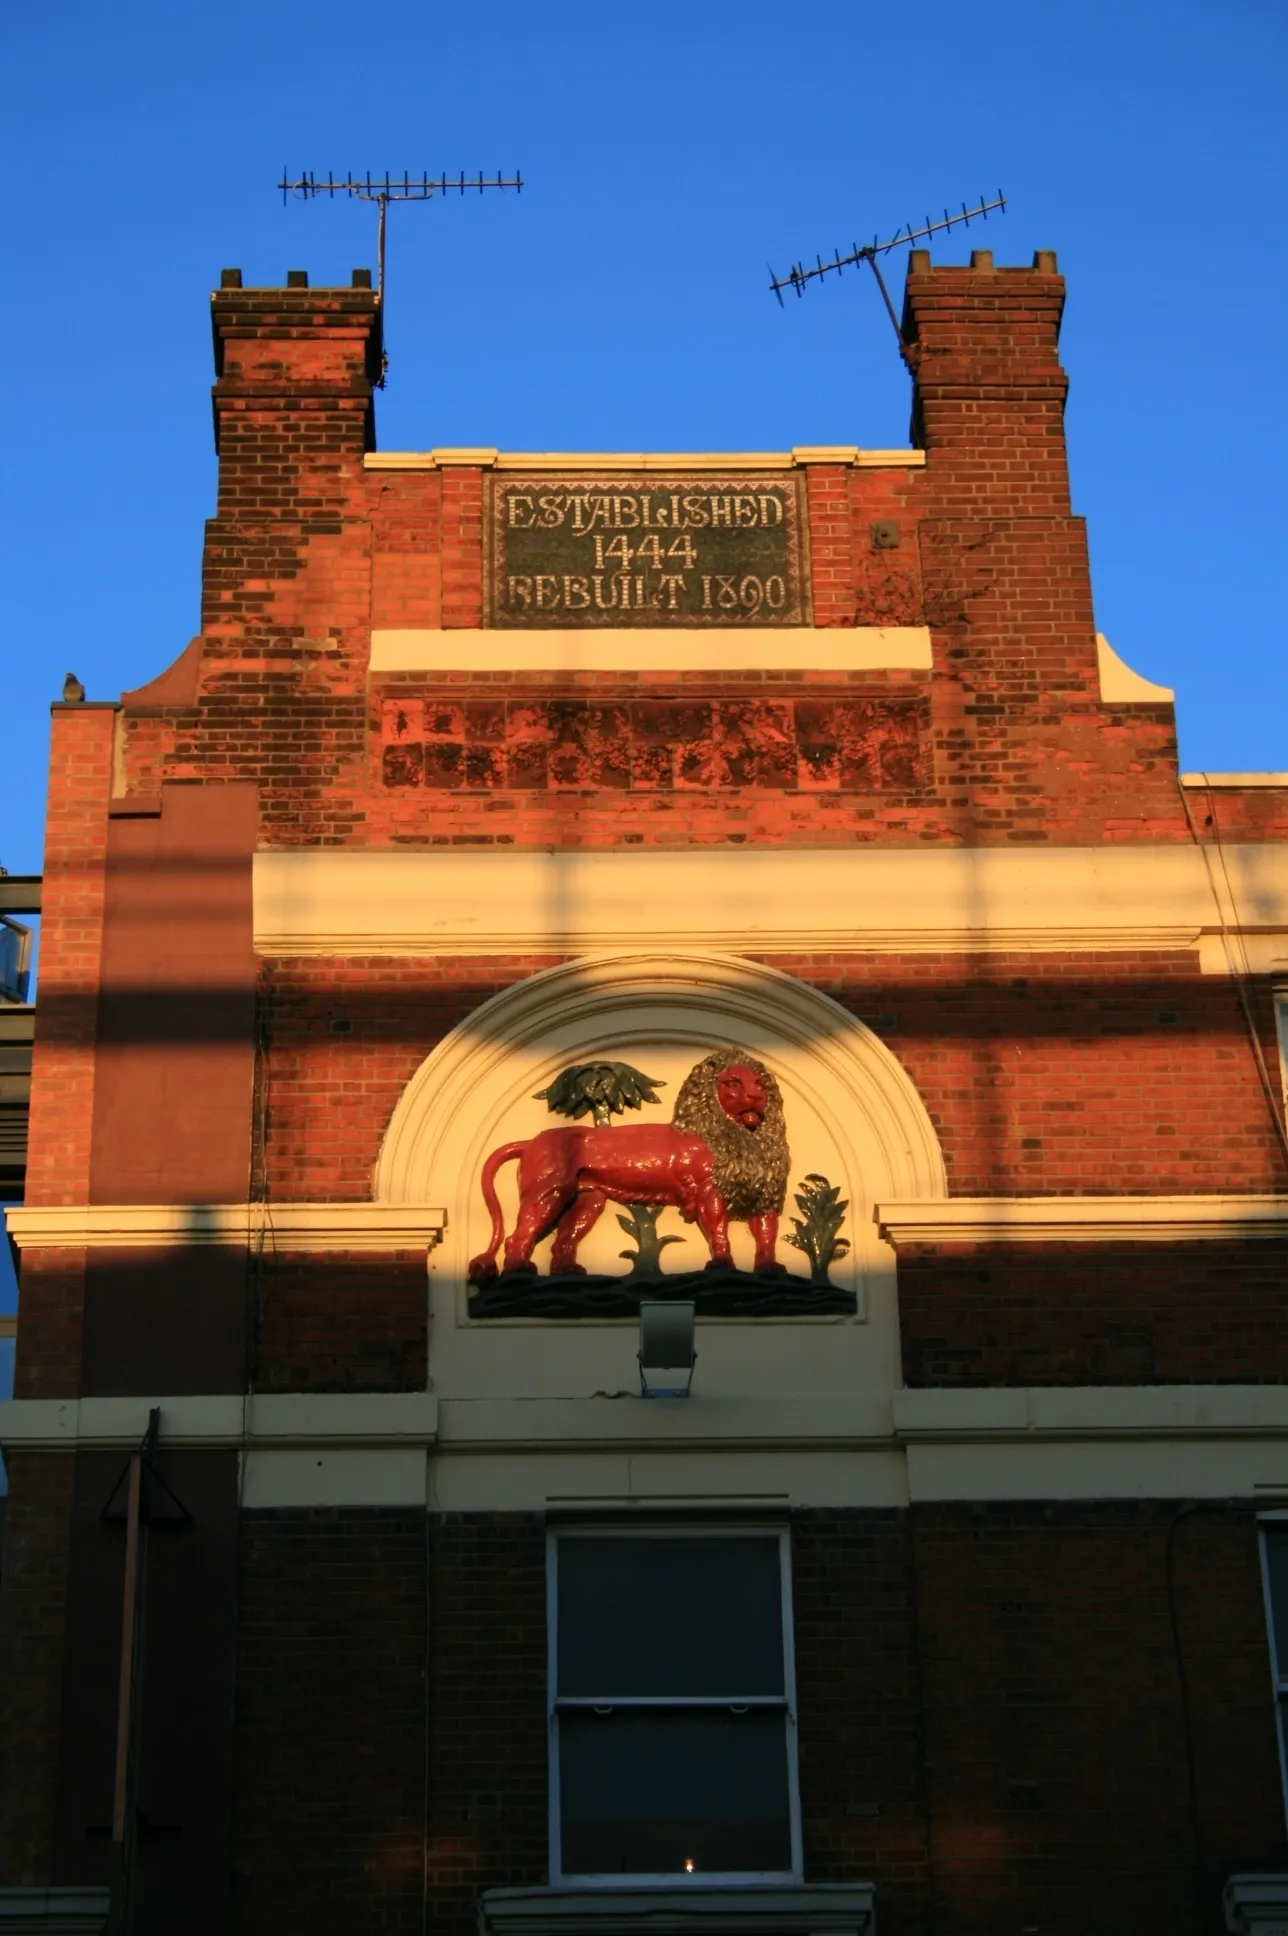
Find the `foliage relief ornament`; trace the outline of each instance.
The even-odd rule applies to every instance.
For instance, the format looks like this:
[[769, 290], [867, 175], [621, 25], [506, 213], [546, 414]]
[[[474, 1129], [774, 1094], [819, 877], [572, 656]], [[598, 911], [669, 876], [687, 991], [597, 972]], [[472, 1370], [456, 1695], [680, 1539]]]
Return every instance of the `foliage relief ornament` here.
[[828, 1283], [831, 1264], [844, 1258], [850, 1251], [849, 1241], [839, 1238], [838, 1234], [849, 1208], [848, 1200], [840, 1200], [840, 1189], [819, 1173], [808, 1173], [794, 1201], [802, 1216], [793, 1218], [793, 1233], [787, 1235], [785, 1241], [808, 1256], [811, 1268], [811, 1280], [816, 1283]]
[[629, 1109], [638, 1110], [642, 1103], [656, 1104], [660, 1101], [655, 1089], [666, 1086], [660, 1079], [649, 1077], [627, 1063], [596, 1061], [572, 1065], [564, 1069], [551, 1085], [535, 1094], [534, 1100], [546, 1100], [550, 1112], [576, 1119], [590, 1113], [594, 1127], [607, 1127], [613, 1115]]

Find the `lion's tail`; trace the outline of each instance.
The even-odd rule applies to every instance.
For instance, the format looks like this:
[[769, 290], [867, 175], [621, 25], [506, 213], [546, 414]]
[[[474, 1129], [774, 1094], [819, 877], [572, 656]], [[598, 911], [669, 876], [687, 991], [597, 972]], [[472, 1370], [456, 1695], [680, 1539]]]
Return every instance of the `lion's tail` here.
[[491, 1217], [491, 1236], [488, 1248], [470, 1261], [467, 1276], [471, 1284], [483, 1284], [497, 1275], [495, 1257], [504, 1237], [504, 1221], [495, 1186], [495, 1176], [503, 1164], [521, 1155], [526, 1146], [526, 1139], [512, 1142], [494, 1149], [486, 1159], [481, 1178], [481, 1185], [485, 1203]]

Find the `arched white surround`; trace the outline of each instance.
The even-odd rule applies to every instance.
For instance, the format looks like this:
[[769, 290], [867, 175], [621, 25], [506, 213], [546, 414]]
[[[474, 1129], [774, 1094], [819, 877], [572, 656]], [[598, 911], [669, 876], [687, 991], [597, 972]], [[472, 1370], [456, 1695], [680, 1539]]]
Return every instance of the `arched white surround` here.
[[[488, 1223], [477, 1180], [491, 1148], [550, 1126], [551, 1117], [535, 1096], [568, 1062], [600, 1056], [632, 1061], [667, 1082], [661, 1106], [642, 1115], [666, 1121], [683, 1073], [713, 1047], [739, 1047], [766, 1061], [783, 1087], [794, 1185], [811, 1169], [824, 1172], [849, 1199], [851, 1256], [833, 1268], [833, 1280], [859, 1292], [861, 1315], [872, 1274], [889, 1275], [892, 1255], [876, 1231], [871, 1207], [882, 1199], [946, 1197], [944, 1163], [932, 1123], [905, 1069], [873, 1033], [827, 996], [771, 968], [720, 954], [636, 952], [586, 958], [538, 974], [484, 1003], [433, 1051], [407, 1086], [387, 1131], [374, 1180], [379, 1204], [446, 1203], [447, 1238], [431, 1259], [434, 1278], [454, 1297], [457, 1321], [463, 1319], [467, 1259], [486, 1244]], [[616, 1271], [623, 1240], [611, 1208], [582, 1251], [588, 1267]], [[692, 1268], [704, 1260], [700, 1239], [691, 1231], [686, 1250], [664, 1260], [672, 1268]], [[500, 1187], [509, 1227], [514, 1208], [512, 1164], [501, 1172]], [[800, 1253], [780, 1244], [781, 1260], [802, 1276], [808, 1267]], [[735, 1252], [751, 1253], [745, 1228], [734, 1226]], [[672, 1214], [662, 1227], [683, 1228]]]

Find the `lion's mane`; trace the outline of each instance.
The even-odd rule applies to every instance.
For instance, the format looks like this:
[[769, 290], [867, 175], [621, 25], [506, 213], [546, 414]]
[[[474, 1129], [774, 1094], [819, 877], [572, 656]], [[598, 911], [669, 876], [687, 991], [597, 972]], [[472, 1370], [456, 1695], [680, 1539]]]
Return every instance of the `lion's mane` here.
[[[738, 1221], [783, 1210], [790, 1165], [782, 1097], [776, 1080], [764, 1064], [742, 1051], [726, 1050], [711, 1053], [688, 1073], [677, 1094], [673, 1117], [674, 1125], [703, 1138], [713, 1154], [715, 1181], [731, 1219]], [[716, 1078], [725, 1068], [742, 1065], [756, 1071], [764, 1084], [767, 1106], [760, 1128], [753, 1130], [729, 1117], [716, 1095]]]

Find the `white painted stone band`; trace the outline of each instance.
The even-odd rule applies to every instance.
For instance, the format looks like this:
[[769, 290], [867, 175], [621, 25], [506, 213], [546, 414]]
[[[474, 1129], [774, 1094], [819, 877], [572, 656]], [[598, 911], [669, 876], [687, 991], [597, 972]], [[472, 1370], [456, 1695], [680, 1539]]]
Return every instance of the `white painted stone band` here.
[[730, 1449], [873, 1447], [893, 1444], [1028, 1440], [1288, 1436], [1288, 1386], [1208, 1386], [903, 1389], [882, 1400], [833, 1401], [712, 1398], [696, 1391], [684, 1404], [659, 1404], [629, 1392], [543, 1399], [442, 1399], [436, 1393], [294, 1394], [11, 1400], [0, 1405], [0, 1443], [9, 1449], [127, 1448], [142, 1441], [152, 1408], [161, 1408], [158, 1444], [175, 1449], [440, 1446], [446, 1452], [723, 1448]]
[[924, 1501], [1238, 1497], [1270, 1507], [1288, 1500], [1288, 1387], [1193, 1387], [896, 1392], [888, 1403], [858, 1407], [854, 1418], [794, 1419], [762, 1419], [759, 1434], [696, 1397], [682, 1404], [588, 1399], [506, 1405], [510, 1432], [504, 1443], [474, 1434], [496, 1424], [428, 1394], [12, 1401], [0, 1407], [0, 1445], [6, 1450], [127, 1449], [141, 1440], [152, 1403], [161, 1404], [161, 1448], [238, 1449], [244, 1455], [243, 1502], [247, 1507], [428, 1505], [443, 1511], [562, 1510], [616, 1506], [656, 1511], [696, 1504], [901, 1506]]
[[79, 1449], [130, 1447], [140, 1444], [147, 1430], [151, 1408], [161, 1408], [158, 1443], [161, 1448], [212, 1449], [278, 1446], [428, 1444], [437, 1436], [439, 1400], [432, 1392], [372, 1394], [226, 1394], [166, 1397], [11, 1400], [0, 1404], [0, 1444], [6, 1448]]
[[[247, 1245], [265, 1231], [265, 1251], [356, 1252], [433, 1249], [442, 1239], [447, 1219], [443, 1209], [368, 1203], [324, 1205], [276, 1203], [269, 1222], [244, 1205], [9, 1206], [3, 1211], [10, 1235], [21, 1251], [49, 1248], [141, 1249]], [[973, 1198], [882, 1201], [873, 1212], [880, 1234], [895, 1243], [1059, 1243], [1215, 1241], [1288, 1235], [1288, 1197], [1267, 1195]]]
[[[371, 633], [370, 670], [374, 673], [488, 671], [618, 672], [771, 671], [795, 673], [825, 671], [932, 670], [931, 634], [928, 627], [675, 627], [585, 627], [543, 630], [508, 628], [376, 628]], [[1145, 679], [1125, 663], [1102, 634], [1096, 634], [1100, 696], [1106, 704], [1172, 703], [1174, 690]]]
[[1219, 773], [1193, 772], [1180, 775], [1181, 784], [1188, 789], [1232, 789], [1236, 790], [1259, 789], [1288, 790], [1288, 771], [1251, 771]]
[[[576, 953], [648, 946], [767, 952], [945, 952], [1152, 950], [1195, 947], [1204, 931], [1217, 938], [1221, 925], [1202, 854], [1186, 842], [1093, 847], [906, 848], [467, 851], [290, 850], [259, 853], [254, 864], [255, 945], [263, 955], [402, 955]], [[1244, 843], [1225, 846], [1217, 883], [1228, 928], [1270, 938], [1288, 958], [1288, 845]]]
[[798, 674], [809, 671], [931, 670], [931, 636], [925, 627], [675, 627], [664, 628], [486, 629], [377, 629], [372, 631], [370, 669], [373, 673], [535, 671], [612, 673], [770, 671]]
[[242, 1204], [10, 1206], [2, 1211], [9, 1234], [20, 1250], [65, 1247], [123, 1248], [260, 1247], [270, 1256], [276, 1249], [297, 1252], [380, 1252], [432, 1249], [441, 1239], [447, 1222], [445, 1209], [418, 1204], [394, 1205], [364, 1202]]
[[873, 1211], [880, 1233], [895, 1243], [1094, 1243], [1127, 1241], [1153, 1243], [1281, 1238], [1288, 1234], [1288, 1196], [1262, 1195], [976, 1198], [881, 1202]]
[[636, 472], [703, 472], [730, 473], [791, 468], [819, 464], [859, 468], [925, 468], [926, 451], [912, 448], [864, 449], [848, 445], [793, 448], [784, 452], [646, 452], [503, 452], [493, 447], [438, 447], [426, 452], [369, 452], [363, 457], [364, 468], [373, 471], [420, 471], [463, 467], [531, 472], [631, 473]]

